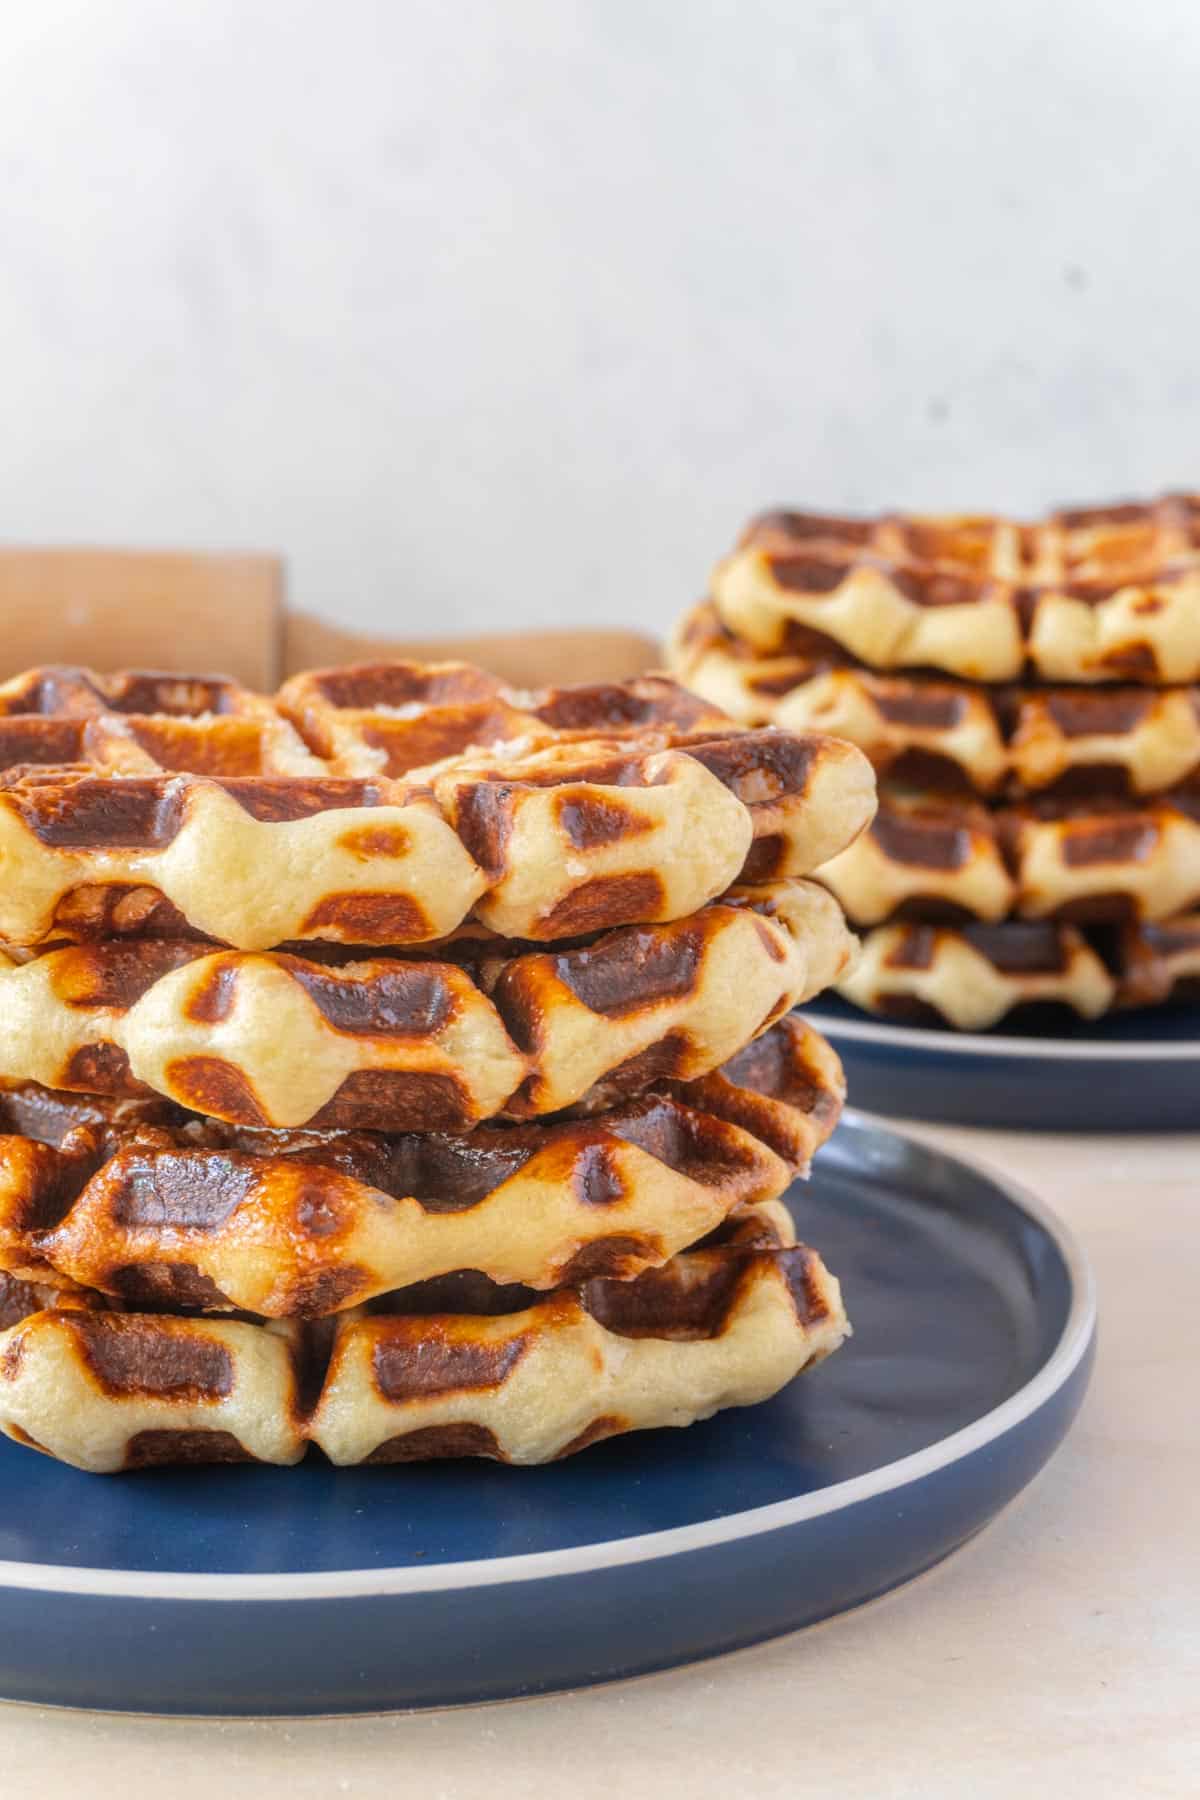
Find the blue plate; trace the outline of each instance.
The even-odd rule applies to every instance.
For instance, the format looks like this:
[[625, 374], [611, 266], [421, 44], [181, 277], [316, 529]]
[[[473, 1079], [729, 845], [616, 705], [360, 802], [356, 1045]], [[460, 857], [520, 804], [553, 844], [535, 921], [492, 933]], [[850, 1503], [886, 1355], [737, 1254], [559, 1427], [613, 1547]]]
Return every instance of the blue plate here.
[[528, 1472], [472, 1462], [336, 1471], [314, 1458], [298, 1469], [177, 1470], [110, 1478], [84, 1475], [4, 1442], [0, 1447], [0, 1693], [13, 1699], [97, 1708], [197, 1714], [336, 1713], [495, 1700], [644, 1673], [750, 1644], [842, 1611], [913, 1577], [977, 1531], [1029, 1481], [1063, 1437], [1086, 1389], [1095, 1327], [1091, 1280], [1078, 1250], [1043, 1207], [985, 1174], [851, 1115], [823, 1154], [814, 1180], [791, 1195], [800, 1229], [841, 1277], [857, 1335], [831, 1361], [763, 1407], [727, 1413], [684, 1432], [657, 1432], [601, 1444], [567, 1462]]
[[1064, 1035], [1015, 1035], [999, 1030], [972, 1034], [934, 1026], [904, 1026], [876, 1018], [828, 993], [803, 1015], [831, 1041], [841, 1056], [856, 1105], [886, 1115], [965, 1125], [1089, 1132], [1200, 1130], [1200, 1009], [1193, 1007], [1149, 1009], [1073, 1026]]

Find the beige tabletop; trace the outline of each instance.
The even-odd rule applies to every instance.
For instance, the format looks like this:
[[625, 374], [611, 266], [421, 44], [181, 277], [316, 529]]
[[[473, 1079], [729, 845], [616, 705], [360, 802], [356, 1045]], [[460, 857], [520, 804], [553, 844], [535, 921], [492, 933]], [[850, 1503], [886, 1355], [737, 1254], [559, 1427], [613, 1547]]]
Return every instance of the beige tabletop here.
[[1060, 1800], [1200, 1795], [1200, 1363], [1200, 1137], [1089, 1139], [926, 1129], [921, 1134], [1004, 1169], [1036, 1189], [1073, 1225], [1092, 1257], [1101, 1292], [1101, 1348], [1092, 1390], [1070, 1439], [1032, 1489], [980, 1537], [918, 1582], [839, 1621], [721, 1660], [613, 1688], [457, 1713], [335, 1721], [204, 1722], [126, 1719], [0, 1706], [0, 1795], [193, 1798], [418, 1795], [420, 1800], [504, 1800], [565, 1793], [573, 1800], [705, 1797], [865, 1800]]

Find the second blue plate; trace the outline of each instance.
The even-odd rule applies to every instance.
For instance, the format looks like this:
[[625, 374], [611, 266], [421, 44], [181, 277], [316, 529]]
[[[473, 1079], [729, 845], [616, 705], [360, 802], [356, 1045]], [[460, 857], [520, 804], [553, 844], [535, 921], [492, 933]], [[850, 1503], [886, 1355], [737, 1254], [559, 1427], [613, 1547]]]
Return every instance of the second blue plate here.
[[921, 1026], [904, 1026], [870, 1016], [829, 993], [803, 1013], [835, 1046], [844, 1064], [855, 1105], [890, 1116], [975, 1126], [1091, 1132], [1200, 1130], [1200, 1010], [1195, 1007], [1139, 1011], [1073, 1027], [1067, 1036], [1010, 1035], [999, 1028], [982, 1034]]

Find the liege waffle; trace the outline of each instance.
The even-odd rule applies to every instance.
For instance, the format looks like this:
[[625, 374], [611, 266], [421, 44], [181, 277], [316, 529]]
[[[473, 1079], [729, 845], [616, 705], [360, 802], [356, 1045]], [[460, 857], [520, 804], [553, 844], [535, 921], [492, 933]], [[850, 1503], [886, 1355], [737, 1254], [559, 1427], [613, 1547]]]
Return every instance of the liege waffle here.
[[294, 1464], [312, 1441], [338, 1464], [383, 1463], [472, 1455], [521, 1464], [547, 1462], [628, 1430], [687, 1425], [725, 1407], [759, 1402], [838, 1347], [849, 1331], [837, 1282], [812, 1251], [798, 1245], [784, 1209], [763, 1208], [754, 1220], [738, 1220], [723, 1236], [634, 1281], [594, 1280], [544, 1296], [494, 1285], [470, 1274], [392, 1294], [379, 1309], [344, 1315], [332, 1330], [285, 1331], [258, 1323], [55, 1307], [30, 1313], [0, 1333], [0, 1428], [19, 1442], [100, 1473], [172, 1462], [253, 1461]]
[[530, 748], [567, 739], [609, 738], [657, 730], [672, 739], [697, 729], [722, 729], [728, 722], [710, 706], [660, 676], [518, 694], [484, 671], [463, 663], [420, 664], [397, 661], [313, 671], [294, 677], [273, 698], [258, 694], [223, 676], [136, 670], [106, 674], [66, 665], [38, 667], [0, 683], [0, 767], [73, 764], [111, 773], [181, 772], [219, 776], [290, 775], [396, 776], [472, 747], [509, 745]]
[[[834, 738], [699, 727], [706, 714], [667, 681], [596, 691], [572, 714], [572, 689], [559, 690], [542, 704], [553, 717], [607, 719], [605, 737], [543, 722], [539, 737], [447, 759], [397, 780], [387, 776], [114, 772], [30, 757], [0, 778], [0, 938], [14, 944], [132, 935], [201, 936], [247, 951], [318, 940], [365, 945], [407, 945], [436, 941], [472, 919], [503, 935], [546, 942], [614, 927], [684, 917], [735, 883], [806, 874], [860, 830], [873, 807], [873, 778], [862, 753]], [[51, 703], [71, 684], [44, 671], [9, 686], [13, 704]], [[10, 715], [5, 723], [51, 736], [65, 720], [46, 712]], [[168, 677], [114, 676], [131, 696]], [[650, 713], [654, 724], [622, 724], [616, 699], [624, 693], [630, 714]], [[178, 677], [179, 692], [208, 693], [203, 680]], [[169, 735], [180, 720], [153, 714]], [[190, 724], [207, 732], [213, 721], [197, 715]]]
[[461, 1131], [490, 1116], [531, 1117], [582, 1104], [609, 1104], [661, 1078], [692, 1079], [709, 1073], [782, 1014], [836, 980], [850, 961], [854, 942], [830, 893], [811, 881], [739, 889], [680, 922], [621, 928], [575, 949], [531, 950], [482, 939], [456, 946], [461, 960], [378, 958], [332, 965], [285, 953], [212, 952], [188, 940], [119, 940], [61, 948], [19, 963], [0, 956], [0, 1084], [35, 1082], [61, 1090], [112, 1094], [156, 1092], [200, 1113], [253, 1127]]
[[26, 1090], [0, 1096], [13, 1133], [0, 1138], [0, 1266], [25, 1280], [94, 1289], [137, 1305], [167, 1303], [280, 1317], [314, 1317], [344, 1310], [385, 1291], [462, 1268], [477, 1269], [499, 1282], [547, 1288], [601, 1274], [625, 1279], [662, 1262], [716, 1227], [734, 1207], [775, 1198], [833, 1128], [845, 1092], [837, 1057], [817, 1034], [789, 1015], [722, 1071], [695, 1084], [678, 1083], [595, 1115], [520, 1125], [481, 1125], [471, 1133], [259, 1132], [163, 1112], [163, 1102], [80, 1102], [86, 1122], [72, 1127], [70, 1099]]
[[318, 776], [332, 772], [312, 751], [271, 701], [224, 677], [129, 670], [108, 676], [76, 667], [50, 666], [27, 671], [0, 684], [0, 770], [21, 766], [74, 765], [112, 774], [153, 774], [160, 771], [219, 776]]
[[983, 1030], [1013, 1016], [1031, 1021], [1051, 1008], [1067, 1009], [1088, 1020], [1117, 1009], [1153, 1005], [1200, 995], [1200, 915], [1191, 914], [1157, 924], [1136, 923], [1109, 930], [1023, 921], [954, 927], [893, 923], [868, 932], [858, 965], [839, 983], [839, 992], [865, 1010], [903, 1022], [947, 1024], [962, 1030]]
[[672, 742], [695, 732], [728, 729], [725, 716], [669, 679], [652, 675], [617, 683], [589, 684], [530, 692], [514, 690], [490, 674], [464, 663], [419, 664], [400, 661], [305, 672], [287, 681], [274, 701], [280, 715], [291, 722], [310, 749], [344, 774], [397, 776], [472, 749], [533, 749], [557, 742], [659, 732]]
[[1083, 810], [1068, 805], [1014, 806], [990, 810], [968, 803], [888, 793], [867, 833], [820, 871], [854, 925], [869, 926], [899, 917], [929, 922], [1000, 921], [1010, 916], [1080, 922], [1165, 919], [1200, 904], [1200, 829], [1195, 792], [1180, 790], [1143, 804]]
[[838, 985], [843, 996], [865, 1010], [904, 1023], [943, 1023], [961, 1030], [984, 1030], [1019, 1009], [1054, 1006], [1069, 1009], [1083, 1018], [1094, 1019], [1109, 1011], [1116, 1001], [1119, 984], [1078, 926], [1009, 921], [999, 924], [950, 927], [913, 923], [884, 925], [866, 934], [859, 963]]
[[669, 661], [681, 680], [746, 726], [830, 732], [854, 742], [869, 756], [878, 773], [900, 783], [946, 792], [973, 790], [983, 796], [1049, 792], [1080, 798], [1127, 798], [1165, 791], [1200, 771], [1200, 688], [987, 686], [903, 673], [877, 674], [827, 645], [765, 657], [732, 636], [722, 625], [710, 601], [685, 616], [672, 642]]
[[816, 629], [873, 669], [932, 668], [980, 682], [1013, 682], [1029, 669], [1047, 681], [1170, 684], [1200, 680], [1200, 496], [1172, 495], [1154, 502], [1060, 511], [1039, 524], [1020, 524], [988, 517], [886, 517], [875, 520], [837, 518], [794, 512], [771, 512], [750, 523], [736, 551], [715, 570], [711, 589], [720, 616], [731, 631], [764, 654], [786, 650], [790, 625]]

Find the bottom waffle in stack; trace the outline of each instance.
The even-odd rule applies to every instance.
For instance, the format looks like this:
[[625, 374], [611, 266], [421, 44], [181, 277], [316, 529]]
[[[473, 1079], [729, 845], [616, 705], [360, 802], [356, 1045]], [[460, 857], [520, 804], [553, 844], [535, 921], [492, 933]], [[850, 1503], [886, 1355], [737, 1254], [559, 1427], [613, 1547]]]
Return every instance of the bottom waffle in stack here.
[[690, 1424], [724, 1407], [759, 1402], [837, 1348], [849, 1331], [837, 1283], [815, 1252], [799, 1245], [780, 1195], [836, 1124], [844, 1093], [837, 1057], [812, 1029], [787, 1016], [705, 1078], [662, 1082], [634, 1100], [577, 1118], [480, 1126], [467, 1135], [248, 1130], [197, 1116], [162, 1098], [83, 1098], [25, 1084], [0, 1097], [0, 1322], [0, 1427], [13, 1439], [87, 1470], [104, 1472], [167, 1463], [254, 1461], [292, 1465], [314, 1444], [338, 1465], [471, 1455], [524, 1464], [550, 1461], [627, 1430]]

